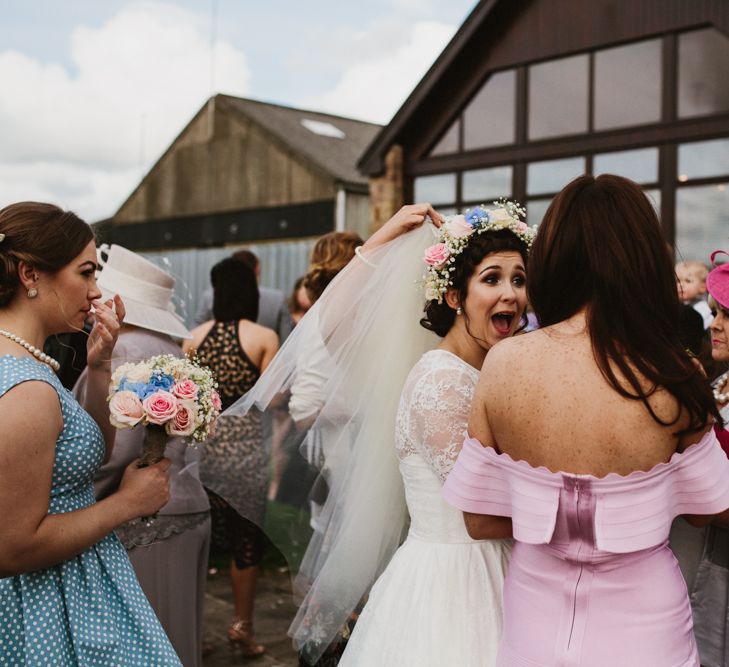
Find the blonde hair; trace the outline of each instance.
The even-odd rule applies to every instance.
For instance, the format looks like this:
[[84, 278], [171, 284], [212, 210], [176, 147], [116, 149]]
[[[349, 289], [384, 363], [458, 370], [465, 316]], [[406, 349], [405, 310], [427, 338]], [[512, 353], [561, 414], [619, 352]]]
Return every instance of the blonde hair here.
[[682, 261], [677, 263], [675, 267], [676, 272], [679, 268], [683, 268], [693, 274], [700, 282], [704, 283], [709, 272], [707, 265], [699, 261], [692, 260], [690, 261]]
[[321, 295], [328, 284], [349, 262], [354, 256], [356, 247], [363, 245], [363, 241], [360, 236], [352, 232], [330, 232], [319, 239], [312, 249], [309, 269], [304, 279], [304, 285], [312, 305]]

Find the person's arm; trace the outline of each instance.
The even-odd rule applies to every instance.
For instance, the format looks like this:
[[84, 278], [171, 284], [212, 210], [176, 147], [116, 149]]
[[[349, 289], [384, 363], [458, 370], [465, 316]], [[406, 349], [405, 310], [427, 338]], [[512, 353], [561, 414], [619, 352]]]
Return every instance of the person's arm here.
[[[495, 440], [488, 419], [486, 396], [488, 392], [488, 383], [490, 378], [488, 369], [484, 369], [481, 374], [475, 392], [468, 423], [468, 432], [470, 436], [476, 439], [484, 446], [495, 446]], [[500, 539], [512, 537], [512, 521], [510, 517], [486, 515], [463, 512], [465, 525], [469, 536], [475, 539]]]
[[0, 577], [12, 576], [53, 566], [75, 556], [100, 540], [121, 523], [141, 516], [152, 515], [167, 502], [169, 495], [167, 476], [168, 459], [144, 469], [137, 469], [135, 463], [127, 469], [119, 491], [106, 499], [81, 510], [58, 514], [48, 514], [56, 441], [64, 425], [56, 390], [44, 381], [26, 381], [12, 388], [0, 400], [0, 420], [3, 424], [3, 436], [0, 443]]
[[104, 462], [109, 460], [114, 445], [116, 430], [110, 423], [107, 397], [111, 378], [111, 363], [113, 350], [116, 343], [125, 314], [125, 309], [121, 299], [118, 295], [112, 300], [94, 303], [94, 314], [95, 322], [87, 344], [87, 378], [83, 406], [96, 422], [101, 430], [106, 448]]
[[366, 242], [361, 248], [365, 251], [372, 250], [398, 237], [407, 232], [419, 227], [429, 218], [436, 227], [440, 227], [444, 220], [442, 216], [428, 203], [404, 205], [397, 213], [380, 227]]

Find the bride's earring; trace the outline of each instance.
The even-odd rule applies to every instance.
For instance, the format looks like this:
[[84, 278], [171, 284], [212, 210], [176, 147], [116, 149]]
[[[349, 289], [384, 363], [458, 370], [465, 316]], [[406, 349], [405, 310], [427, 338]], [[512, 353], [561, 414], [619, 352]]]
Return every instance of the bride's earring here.
[[463, 311], [461, 307], [457, 307], [456, 312], [457, 315], [462, 315], [463, 313]]

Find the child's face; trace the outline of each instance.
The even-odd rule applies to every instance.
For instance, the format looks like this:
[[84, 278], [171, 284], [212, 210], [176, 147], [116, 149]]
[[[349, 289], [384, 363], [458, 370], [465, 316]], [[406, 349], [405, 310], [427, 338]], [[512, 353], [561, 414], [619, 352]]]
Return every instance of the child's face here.
[[676, 269], [678, 296], [682, 302], [687, 303], [692, 301], [702, 295], [706, 292], [705, 282], [699, 279], [696, 272], [683, 266], [679, 265]]

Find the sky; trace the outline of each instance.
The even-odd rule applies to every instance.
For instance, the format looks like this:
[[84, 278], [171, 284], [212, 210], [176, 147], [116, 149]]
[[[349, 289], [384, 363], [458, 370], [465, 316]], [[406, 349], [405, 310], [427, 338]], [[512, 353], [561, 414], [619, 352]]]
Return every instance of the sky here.
[[310, 0], [306, 3], [286, 0], [5, 0], [0, 6], [0, 207], [18, 200], [50, 201], [73, 210], [90, 222], [112, 216], [140, 180], [212, 93], [224, 93], [387, 124], [476, 4], [475, 0]]

